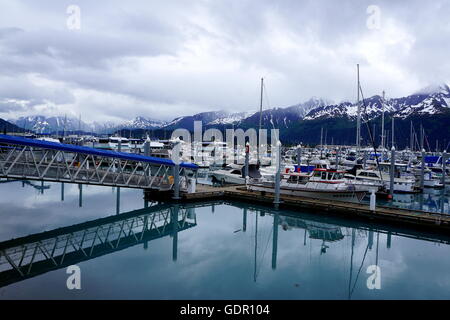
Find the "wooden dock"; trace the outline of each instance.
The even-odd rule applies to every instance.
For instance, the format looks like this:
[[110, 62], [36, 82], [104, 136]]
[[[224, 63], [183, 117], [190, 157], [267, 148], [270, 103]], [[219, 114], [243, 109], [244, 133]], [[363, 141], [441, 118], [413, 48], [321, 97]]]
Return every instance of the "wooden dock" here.
[[[412, 210], [383, 206], [377, 206], [375, 211], [370, 210], [369, 205], [364, 203], [354, 203], [341, 201], [317, 199], [304, 197], [284, 195], [281, 193], [280, 198], [281, 202], [279, 207], [289, 209], [301, 209], [307, 211], [312, 211], [322, 214], [334, 214], [354, 219], [362, 219], [394, 224], [406, 227], [412, 227], [443, 232], [450, 234], [450, 215], [416, 210]], [[236, 186], [216, 187], [204, 185], [198, 185], [196, 192], [191, 194], [185, 193], [181, 194], [182, 200], [187, 202], [211, 200], [228, 200], [242, 202], [257, 203], [273, 207], [274, 195], [273, 193], [250, 191], [241, 185]]]

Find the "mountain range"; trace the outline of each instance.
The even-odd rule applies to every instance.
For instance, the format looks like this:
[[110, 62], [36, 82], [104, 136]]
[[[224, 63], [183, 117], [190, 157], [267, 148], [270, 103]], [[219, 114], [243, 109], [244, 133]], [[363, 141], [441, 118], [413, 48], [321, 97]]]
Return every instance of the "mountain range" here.
[[[109, 122], [100, 123], [96, 122], [89, 124], [74, 118], [34, 116], [17, 118], [9, 121], [19, 127], [39, 133], [49, 133], [76, 130], [94, 132], [103, 134], [116, 132], [124, 129], [141, 134], [146, 131], [154, 131], [158, 132], [171, 131], [178, 127], [193, 130], [193, 121], [202, 121], [204, 128], [215, 127], [221, 129], [233, 127], [254, 128], [259, 126], [260, 112], [240, 112], [234, 113], [221, 110], [205, 112], [176, 118], [168, 122], [162, 121], [140, 116], [132, 120], [117, 123]], [[279, 107], [263, 110], [261, 118], [263, 127], [269, 129], [278, 128], [286, 139], [293, 142], [298, 140], [309, 143], [318, 143], [321, 128], [329, 129], [329, 134], [336, 135], [337, 140], [344, 136], [343, 143], [352, 142], [358, 108], [356, 103], [345, 101], [337, 103], [321, 98], [314, 97], [304, 102], [286, 107]], [[384, 109], [387, 122], [394, 117], [398, 123], [408, 123], [425, 119], [431, 120], [435, 118], [444, 119], [449, 118], [449, 123], [444, 122], [443, 134], [450, 125], [450, 88], [446, 83], [435, 86], [429, 86], [405, 97], [385, 99], [384, 104], [381, 96], [377, 95], [366, 98], [361, 101], [361, 108], [363, 123], [369, 121], [376, 125], [375, 129], [379, 131], [380, 119]], [[450, 138], [450, 136], [442, 136], [438, 135], [441, 140]], [[424, 128], [432, 131], [436, 128]], [[348, 129], [347, 135], [342, 133]], [[363, 133], [363, 138], [369, 138]]]

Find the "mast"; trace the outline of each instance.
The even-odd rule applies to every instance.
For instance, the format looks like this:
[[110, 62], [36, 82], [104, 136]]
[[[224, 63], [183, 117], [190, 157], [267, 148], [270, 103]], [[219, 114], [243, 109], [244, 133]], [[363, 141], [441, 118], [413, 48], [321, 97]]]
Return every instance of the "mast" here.
[[413, 142], [414, 144], [413, 137], [413, 130], [412, 121], [410, 121], [410, 151], [413, 151]]
[[391, 142], [392, 147], [394, 147], [394, 119], [395, 119], [393, 115], [392, 118], [392, 132], [391, 136], [392, 140], [392, 144]]
[[357, 64], [357, 125], [356, 144], [358, 152], [360, 148], [360, 144], [361, 124], [361, 111], [359, 97], [360, 90], [359, 92], [360, 87], [359, 72], [359, 64]]
[[[261, 141], [259, 141], [262, 127], [262, 117], [263, 99], [263, 87], [264, 83], [263, 82], [263, 78], [261, 78], [261, 82], [260, 97], [260, 111], [259, 124], [259, 128], [258, 137], [259, 145], [261, 145]], [[261, 150], [257, 150], [257, 161], [258, 165], [260, 161], [259, 158], [259, 151]]]
[[382, 122], [381, 133], [382, 131], [381, 140], [381, 144], [383, 150], [385, 146], [385, 140], [384, 123], [385, 117], [384, 119], [385, 109], [385, 92], [383, 89], [382, 96]]

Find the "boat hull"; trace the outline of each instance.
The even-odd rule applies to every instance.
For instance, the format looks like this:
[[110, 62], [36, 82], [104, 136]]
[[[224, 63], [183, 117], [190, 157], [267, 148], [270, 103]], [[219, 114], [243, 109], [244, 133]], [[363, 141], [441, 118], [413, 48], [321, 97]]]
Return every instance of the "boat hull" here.
[[[359, 203], [363, 199], [367, 192], [368, 191], [358, 190], [353, 191], [349, 190], [322, 190], [302, 188], [295, 188], [283, 186], [284, 187], [280, 187], [280, 193], [287, 195], [312, 198], [317, 199], [352, 202]], [[265, 192], [274, 193], [274, 189], [273, 185], [255, 184], [251, 184], [248, 186], [248, 190]]]

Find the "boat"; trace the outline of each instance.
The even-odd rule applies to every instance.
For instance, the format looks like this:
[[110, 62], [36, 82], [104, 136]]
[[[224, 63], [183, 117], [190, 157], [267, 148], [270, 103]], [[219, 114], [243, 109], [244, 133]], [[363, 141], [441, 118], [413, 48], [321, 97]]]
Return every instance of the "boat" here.
[[[245, 184], [246, 180], [244, 174], [245, 166], [235, 165], [237, 164], [232, 164], [224, 169], [215, 170], [210, 173], [213, 183], [220, 182], [222, 185], [227, 184]], [[261, 180], [261, 174], [259, 173], [258, 166], [250, 163], [249, 168], [249, 178], [255, 180]]]
[[120, 144], [120, 151], [123, 152], [128, 152], [130, 151], [130, 147], [129, 140], [126, 138], [113, 136], [115, 137], [103, 138], [99, 138], [97, 143], [95, 144], [95, 148], [108, 150], [119, 151], [119, 142]]
[[[283, 178], [280, 183], [280, 193], [282, 194], [305, 197], [319, 199], [333, 200], [353, 202], [359, 203], [369, 190], [356, 190], [354, 185], [347, 183], [344, 177], [345, 172], [336, 170], [317, 168], [312, 173], [292, 172], [283, 175]], [[260, 191], [274, 193], [275, 182], [265, 182], [267, 181], [255, 182], [248, 183], [248, 189], [254, 191]]]

